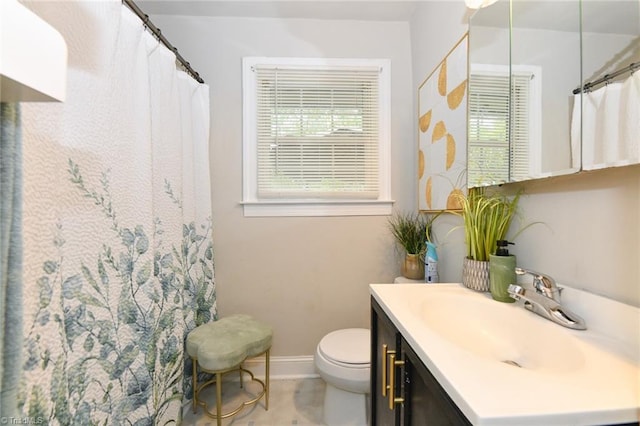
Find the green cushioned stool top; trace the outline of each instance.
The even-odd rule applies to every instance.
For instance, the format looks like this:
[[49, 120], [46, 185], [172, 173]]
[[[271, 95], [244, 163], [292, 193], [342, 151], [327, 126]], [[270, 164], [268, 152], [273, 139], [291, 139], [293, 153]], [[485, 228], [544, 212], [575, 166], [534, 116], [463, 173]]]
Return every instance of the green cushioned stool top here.
[[197, 327], [188, 334], [187, 341], [187, 352], [192, 358], [196, 358], [201, 368], [211, 371], [217, 371], [229, 369], [238, 366], [247, 358], [259, 355], [271, 347], [272, 339], [272, 328], [254, 319], [250, 315], [236, 314]]

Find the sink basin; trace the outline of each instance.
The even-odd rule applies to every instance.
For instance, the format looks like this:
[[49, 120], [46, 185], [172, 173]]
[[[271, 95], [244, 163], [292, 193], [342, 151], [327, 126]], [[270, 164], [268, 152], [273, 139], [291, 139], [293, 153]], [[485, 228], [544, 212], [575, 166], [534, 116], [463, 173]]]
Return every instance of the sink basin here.
[[622, 424], [640, 421], [640, 309], [572, 288], [564, 286], [562, 303], [585, 319], [588, 330], [575, 330], [563, 327], [525, 309], [521, 302], [505, 303], [494, 301], [488, 293], [475, 292], [455, 283], [447, 284], [370, 284], [371, 294], [416, 354], [472, 424], [479, 426], [529, 426]]
[[578, 370], [584, 366], [584, 356], [578, 344], [557, 325], [536, 316], [516, 305], [497, 302], [488, 297], [469, 297], [464, 293], [439, 296], [437, 299], [425, 299], [414, 302], [412, 307], [431, 329], [451, 344], [476, 355], [519, 368], [554, 373], [567, 373]]

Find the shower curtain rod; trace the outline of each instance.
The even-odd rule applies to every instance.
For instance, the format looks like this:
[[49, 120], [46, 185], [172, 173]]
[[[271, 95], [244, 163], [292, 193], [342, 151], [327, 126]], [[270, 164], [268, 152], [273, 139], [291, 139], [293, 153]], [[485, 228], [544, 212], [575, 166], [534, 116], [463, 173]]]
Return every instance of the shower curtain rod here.
[[605, 82], [607, 82], [614, 78], [627, 72], [631, 72], [632, 73], [640, 67], [640, 62], [631, 63], [631, 64], [612, 73], [604, 75], [603, 77], [593, 81], [585, 83], [583, 87], [580, 87], [573, 90], [573, 94], [577, 94], [591, 90], [593, 87]]
[[176, 58], [190, 76], [200, 83], [204, 83], [204, 80], [199, 75], [182, 56], [178, 53], [178, 49], [171, 44], [161, 32], [160, 28], [156, 27], [151, 21], [148, 15], [143, 12], [135, 3], [133, 0], [122, 0], [122, 3], [127, 5], [143, 22], [144, 25], [153, 33], [156, 38], [175, 54]]

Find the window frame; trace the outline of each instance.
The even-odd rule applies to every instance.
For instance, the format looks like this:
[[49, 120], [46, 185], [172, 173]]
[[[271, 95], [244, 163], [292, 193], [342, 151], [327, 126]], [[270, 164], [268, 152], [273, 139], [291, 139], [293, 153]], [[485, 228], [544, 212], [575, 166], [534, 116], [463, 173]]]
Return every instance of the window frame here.
[[[366, 215], [391, 215], [393, 201], [391, 197], [390, 137], [390, 59], [338, 59], [314, 58], [244, 57], [242, 62], [243, 92], [243, 199], [241, 203], [245, 217], [262, 216], [343, 216]], [[308, 69], [339, 67], [377, 67], [380, 71], [378, 91], [378, 112], [379, 116], [378, 143], [378, 197], [374, 199], [350, 198], [259, 198], [258, 193], [258, 162], [257, 129], [257, 93], [256, 76], [253, 70], [258, 65], [280, 66], [289, 68]]]

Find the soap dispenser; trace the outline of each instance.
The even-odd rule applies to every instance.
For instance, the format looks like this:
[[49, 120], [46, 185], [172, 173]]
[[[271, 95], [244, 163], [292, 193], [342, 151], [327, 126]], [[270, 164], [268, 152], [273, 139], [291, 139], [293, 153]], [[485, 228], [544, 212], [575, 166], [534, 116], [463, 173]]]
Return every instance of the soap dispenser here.
[[504, 240], [498, 240], [496, 253], [490, 255], [489, 264], [490, 292], [494, 300], [510, 303], [516, 302], [512, 299], [508, 293], [509, 284], [517, 284], [516, 271], [516, 256], [509, 254], [508, 247], [509, 244], [515, 244]]

